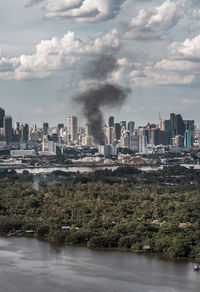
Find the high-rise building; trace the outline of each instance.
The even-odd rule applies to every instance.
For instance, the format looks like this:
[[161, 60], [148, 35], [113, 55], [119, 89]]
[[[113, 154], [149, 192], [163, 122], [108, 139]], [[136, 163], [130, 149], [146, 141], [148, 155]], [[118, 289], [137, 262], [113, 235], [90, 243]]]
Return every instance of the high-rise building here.
[[191, 131], [192, 139], [194, 137], [195, 127], [194, 120], [184, 120], [185, 130], [190, 130]]
[[69, 139], [72, 143], [73, 142], [77, 139], [77, 134], [78, 126], [77, 117], [73, 116], [69, 116], [71, 117], [68, 117], [68, 122], [67, 120], [68, 129]]
[[85, 127], [85, 136], [91, 136], [92, 135], [91, 126], [92, 125], [86, 124]]
[[121, 130], [122, 128], [126, 129], [127, 123], [126, 125], [126, 121], [121, 121], [120, 124]]
[[173, 138], [177, 135], [184, 135], [185, 131], [185, 125], [181, 115], [179, 114], [177, 115], [173, 113], [170, 114], [171, 128], [171, 138]]
[[184, 146], [184, 136], [178, 135], [176, 136], [175, 137], [175, 145], [179, 148], [185, 147]]
[[0, 128], [3, 128], [4, 126], [4, 121], [5, 113], [4, 109], [0, 108]]
[[24, 142], [28, 142], [29, 138], [29, 125], [27, 124], [26, 123], [23, 127], [22, 131], [23, 131], [22, 135], [23, 133], [23, 140]]
[[135, 122], [133, 121], [129, 121], [127, 125], [128, 130], [130, 133], [131, 135], [135, 130]]
[[185, 132], [184, 139], [184, 148], [187, 148], [192, 146], [192, 142], [191, 131], [190, 130], [186, 130]]
[[115, 123], [114, 126], [114, 140], [120, 140], [121, 132], [120, 124], [119, 123]]
[[43, 125], [43, 134], [44, 136], [48, 136], [49, 124], [46, 122], [44, 122]]
[[158, 128], [153, 128], [151, 129], [150, 144], [156, 146], [154, 145], [159, 145], [160, 143], [160, 129]]
[[184, 135], [186, 128], [185, 130], [185, 125], [181, 115], [179, 114], [177, 115], [176, 116], [176, 123], [177, 127], [176, 132], [177, 135]]
[[147, 137], [145, 136], [138, 136], [138, 143], [139, 153], [146, 153], [147, 143]]
[[114, 142], [114, 128], [112, 127], [108, 127], [105, 129], [105, 133], [107, 142], [106, 144], [113, 144]]
[[112, 116], [110, 116], [108, 120], [108, 127], [113, 127], [114, 125], [114, 117]]
[[58, 124], [58, 131], [62, 128], [64, 128], [64, 124], [63, 123], [59, 123], [61, 124]]
[[133, 135], [131, 136], [130, 137], [130, 141], [129, 139], [130, 143], [130, 147], [129, 148], [133, 151], [134, 151], [138, 152], [139, 150], [139, 136], [137, 135]]
[[4, 119], [4, 127], [5, 139], [7, 143], [11, 142], [12, 140], [13, 133], [12, 124], [12, 117], [10, 116], [5, 116]]

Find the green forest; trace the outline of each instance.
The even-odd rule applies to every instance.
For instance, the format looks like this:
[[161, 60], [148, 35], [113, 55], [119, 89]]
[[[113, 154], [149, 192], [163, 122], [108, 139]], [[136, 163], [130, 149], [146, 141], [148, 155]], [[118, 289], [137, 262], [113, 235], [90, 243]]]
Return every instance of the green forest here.
[[32, 175], [25, 171], [21, 175], [13, 171], [0, 171], [0, 233], [9, 236], [25, 236], [33, 233], [37, 238], [53, 242], [74, 245], [85, 245], [92, 248], [127, 248], [135, 252], [152, 252], [164, 254], [173, 257], [186, 257], [200, 259], [200, 171], [177, 166], [165, 168], [156, 172], [143, 172], [135, 168], [129, 167], [119, 168], [114, 171], [107, 170], [103, 171], [97, 171], [91, 174], [67, 173], [56, 171], [49, 175]]

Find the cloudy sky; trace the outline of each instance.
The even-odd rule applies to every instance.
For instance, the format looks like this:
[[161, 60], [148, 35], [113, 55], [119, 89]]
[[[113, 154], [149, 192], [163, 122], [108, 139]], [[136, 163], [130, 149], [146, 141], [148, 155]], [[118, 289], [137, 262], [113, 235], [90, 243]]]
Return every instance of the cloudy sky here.
[[41, 124], [45, 120], [52, 125], [62, 122], [66, 123], [66, 119], [70, 114], [81, 116], [81, 111], [78, 105], [73, 102], [73, 96], [100, 83], [111, 82], [131, 89], [131, 93], [125, 104], [119, 109], [105, 109], [105, 119], [110, 115], [118, 116], [118, 120], [135, 120], [137, 125], [143, 125], [147, 122], [156, 122], [160, 111], [162, 118], [168, 118], [170, 112], [181, 113], [185, 119], [195, 119], [197, 125], [200, 125], [200, 6], [199, 0], [63, 0], [5, 0], [0, 2], [0, 15], [1, 23], [0, 46], [0, 107], [6, 108], [6, 113], [12, 115], [15, 121]]

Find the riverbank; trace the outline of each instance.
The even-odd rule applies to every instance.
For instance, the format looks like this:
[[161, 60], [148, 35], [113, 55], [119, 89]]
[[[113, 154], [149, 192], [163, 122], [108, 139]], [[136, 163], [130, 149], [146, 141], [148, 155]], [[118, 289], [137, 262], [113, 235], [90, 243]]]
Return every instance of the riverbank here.
[[0, 238], [8, 238], [6, 239], [13, 238], [25, 238], [34, 239], [48, 244], [56, 248], [58, 247], [61, 248], [67, 248], [71, 247], [78, 248], [86, 248], [93, 251], [108, 252], [128, 253], [145, 256], [152, 257], [156, 259], [165, 261], [174, 262], [191, 263], [194, 265], [195, 263], [200, 264], [200, 259], [197, 259], [185, 257], [173, 257], [168, 254], [157, 253], [149, 250], [143, 251], [145, 250], [134, 250], [130, 248], [120, 247], [99, 247], [93, 248], [88, 246], [84, 244], [80, 244], [76, 245], [71, 244], [60, 243], [46, 239], [37, 237], [37, 235], [33, 234], [22, 233], [18, 234], [12, 233], [5, 234], [7, 233], [0, 233]]
[[148, 252], [166, 254], [176, 258], [178, 257], [196, 259], [200, 258], [199, 238], [200, 234], [199, 223], [199, 215], [200, 211], [199, 198], [200, 191], [199, 186], [200, 175], [198, 171], [190, 169], [174, 168], [164, 169], [154, 173], [148, 173], [132, 168], [120, 168], [112, 172], [108, 170], [90, 174], [70, 173], [66, 176], [59, 172], [46, 180], [38, 180], [36, 185], [35, 177], [27, 173], [21, 175], [10, 172], [1, 174], [0, 181], [0, 231], [7, 234], [20, 236], [34, 230], [36, 237], [47, 241], [72, 245], [83, 245], [92, 248], [125, 248], [137, 252]]

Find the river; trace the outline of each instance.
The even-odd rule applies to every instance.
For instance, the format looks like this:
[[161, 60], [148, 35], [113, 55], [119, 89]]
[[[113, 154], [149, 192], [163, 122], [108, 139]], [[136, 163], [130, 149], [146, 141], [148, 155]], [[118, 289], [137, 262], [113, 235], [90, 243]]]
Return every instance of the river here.
[[200, 272], [193, 272], [193, 263], [185, 261], [164, 260], [148, 255], [139, 255], [128, 252], [92, 250], [82, 247], [54, 246], [44, 242], [28, 238], [0, 238], [0, 291], [11, 292], [60, 292], [64, 291], [71, 292], [153, 292], [199, 292], [200, 282]]
[[[79, 171], [81, 173], [90, 173], [94, 172], [98, 170], [103, 170], [108, 169], [114, 171], [112, 170], [116, 170], [119, 166], [99, 166], [97, 167], [67, 167], [69, 168], [62, 167], [58, 167], [40, 168], [25, 168], [27, 167], [21, 168], [17, 168], [15, 169], [17, 173], [21, 173], [25, 170], [28, 170], [30, 173], [35, 174], [43, 173], [45, 174], [50, 173], [54, 171], [60, 170], [64, 172], [75, 172]], [[156, 171], [163, 168], [164, 166], [162, 165], [157, 167], [145, 166], [138, 167], [140, 170], [145, 171]], [[190, 168], [191, 167], [195, 169], [200, 169], [200, 165], [183, 164], [180, 166], [183, 166], [187, 168]]]

